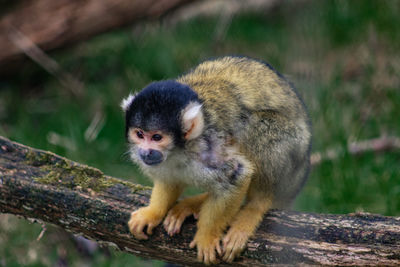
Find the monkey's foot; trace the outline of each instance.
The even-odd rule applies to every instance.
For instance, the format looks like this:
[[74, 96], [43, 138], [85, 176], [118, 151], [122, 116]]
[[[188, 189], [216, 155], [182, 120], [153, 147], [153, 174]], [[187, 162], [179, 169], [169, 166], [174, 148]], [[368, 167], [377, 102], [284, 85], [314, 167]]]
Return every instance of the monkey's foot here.
[[245, 231], [238, 229], [234, 227], [233, 228], [231, 227], [228, 232], [223, 239], [223, 249], [224, 253], [223, 260], [228, 262], [232, 262], [233, 261], [235, 257], [239, 256], [240, 254], [246, 246], [247, 241], [251, 234]]
[[195, 210], [190, 206], [184, 204], [186, 203], [180, 202], [171, 209], [168, 213], [165, 219], [163, 224], [165, 229], [170, 236], [172, 236], [175, 234], [179, 233], [182, 225], [186, 217], [193, 215], [197, 217], [198, 210]]
[[217, 251], [219, 255], [222, 255], [222, 250], [220, 244], [220, 238], [217, 234], [216, 236], [211, 234], [206, 235], [197, 233], [196, 234], [193, 240], [190, 244], [190, 248], [198, 247], [197, 248], [197, 260], [201, 262], [203, 262], [207, 265], [211, 264], [215, 264], [219, 261], [217, 261], [216, 252]]
[[197, 196], [185, 198], [173, 207], [168, 213], [165, 219], [163, 224], [165, 229], [170, 236], [179, 233], [182, 225], [185, 219], [191, 215], [193, 215], [197, 220], [200, 208], [204, 200], [207, 196], [207, 194], [202, 194]]
[[148, 237], [143, 231], [144, 227], [147, 226], [147, 230], [146, 233], [151, 236], [153, 228], [157, 226], [161, 221], [163, 217], [162, 215], [161, 215], [155, 210], [150, 207], [145, 207], [137, 210], [131, 213], [131, 216], [129, 221], [128, 224], [130, 232], [138, 239], [148, 239]]

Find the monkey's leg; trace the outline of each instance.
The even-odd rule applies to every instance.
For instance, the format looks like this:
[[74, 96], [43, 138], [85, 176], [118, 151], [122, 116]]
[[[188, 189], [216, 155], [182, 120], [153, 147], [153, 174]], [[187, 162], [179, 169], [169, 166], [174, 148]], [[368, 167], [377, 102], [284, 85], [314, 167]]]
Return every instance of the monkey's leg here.
[[222, 195], [210, 194], [201, 207], [199, 215], [199, 219], [197, 225], [198, 229], [194, 238], [190, 245], [191, 249], [197, 246], [198, 257], [197, 255], [198, 260], [208, 264], [217, 262], [215, 250], [221, 256], [222, 252], [220, 244], [220, 240], [224, 230], [227, 226], [229, 222], [238, 211], [243, 200], [248, 187], [249, 182], [247, 178], [238, 189], [223, 193]]
[[248, 201], [245, 205], [237, 214], [234, 219], [233, 223], [231, 223], [230, 228], [226, 235], [223, 239], [223, 247], [224, 253], [223, 260], [230, 262], [232, 262], [236, 256], [238, 256], [245, 247], [248, 240], [254, 233], [257, 227], [261, 221], [265, 213], [271, 208], [272, 204], [272, 199], [265, 196], [261, 196], [259, 193], [254, 195], [250, 194]]
[[147, 234], [152, 234], [153, 228], [159, 224], [167, 212], [176, 201], [180, 194], [182, 193], [183, 187], [179, 185], [173, 184], [164, 183], [159, 181], [155, 181], [150, 200], [149, 206], [141, 208], [131, 213], [131, 216], [128, 225], [131, 233], [138, 239], [147, 239], [148, 237], [143, 231], [144, 227], [147, 226]]
[[180, 229], [186, 217], [193, 215], [197, 218], [198, 214], [203, 203], [208, 196], [208, 193], [205, 193], [191, 197], [188, 197], [182, 200], [175, 205], [168, 213], [164, 221], [164, 227], [170, 236], [180, 232]]

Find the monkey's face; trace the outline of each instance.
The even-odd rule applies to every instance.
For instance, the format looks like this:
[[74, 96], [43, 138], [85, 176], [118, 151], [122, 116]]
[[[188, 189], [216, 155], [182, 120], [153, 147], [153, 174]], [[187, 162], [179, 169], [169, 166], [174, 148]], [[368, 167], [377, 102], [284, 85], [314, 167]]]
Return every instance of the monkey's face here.
[[130, 152], [131, 154], [131, 158], [135, 161], [142, 162], [148, 165], [157, 165], [167, 159], [168, 153], [173, 147], [173, 141], [171, 135], [168, 134], [161, 131], [145, 131], [139, 128], [130, 128], [128, 132], [128, 140], [132, 145]]
[[162, 81], [151, 84], [135, 95], [130, 95], [122, 101], [121, 106], [125, 113], [125, 118], [126, 124], [125, 131], [127, 139], [130, 144], [130, 155], [132, 160], [140, 164], [155, 166], [161, 163], [167, 159], [169, 153], [172, 153], [175, 147], [183, 149], [188, 141], [192, 140], [200, 136], [203, 132], [204, 124], [202, 105], [196, 92], [186, 85], [173, 81]]

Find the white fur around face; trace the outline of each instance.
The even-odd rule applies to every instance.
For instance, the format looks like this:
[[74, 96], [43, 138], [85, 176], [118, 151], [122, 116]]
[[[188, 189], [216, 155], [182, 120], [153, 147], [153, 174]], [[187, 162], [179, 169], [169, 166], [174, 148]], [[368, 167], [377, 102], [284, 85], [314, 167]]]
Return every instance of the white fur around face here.
[[137, 94], [129, 94], [129, 96], [127, 98], [123, 99], [120, 105], [123, 111], [126, 112], [126, 110], [127, 110], [134, 99], [136, 95]]

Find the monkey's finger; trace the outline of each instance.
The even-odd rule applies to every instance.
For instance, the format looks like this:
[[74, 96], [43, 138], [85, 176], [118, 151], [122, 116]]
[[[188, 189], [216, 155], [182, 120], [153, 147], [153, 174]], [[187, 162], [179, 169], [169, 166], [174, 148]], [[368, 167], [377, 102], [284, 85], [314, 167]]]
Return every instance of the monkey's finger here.
[[216, 245], [216, 249], [217, 251], [219, 256], [222, 256], [223, 253], [221, 247], [219, 240]]
[[146, 224], [142, 221], [138, 223], [135, 228], [135, 232], [139, 232], [137, 233], [143, 232], [143, 230]]
[[175, 222], [175, 218], [172, 218], [170, 221], [169, 225], [168, 226], [168, 227], [167, 231], [170, 237], [171, 235], [172, 237], [174, 228]]
[[[228, 242], [230, 243], [226, 243], [228, 244], [226, 245], [224, 250], [225, 250], [223, 258], [223, 260], [228, 261], [231, 256], [231, 255], [233, 252], [234, 244], [231, 243], [233, 242]], [[234, 243], [234, 240], [233, 241]]]
[[203, 255], [203, 260], [206, 265], [210, 265], [210, 256], [208, 250], [204, 250]]
[[223, 240], [223, 250], [225, 253], [226, 249], [226, 248], [228, 244], [229, 243], [231, 238], [230, 237], [229, 235], [226, 235]]
[[168, 225], [166, 226], [166, 230], [170, 236], [174, 235], [175, 233], [175, 228], [176, 220], [177, 220], [176, 216], [171, 215], [168, 221]]
[[129, 229], [132, 234], [134, 234], [136, 232], [137, 222], [132, 220], [131, 219], [128, 223]]
[[147, 235], [143, 233], [143, 230], [146, 224], [142, 222], [138, 224], [134, 229], [135, 233], [135, 237], [137, 237], [139, 239], [148, 239], [148, 236]]
[[234, 253], [232, 249], [228, 249], [225, 253], [223, 257], [224, 262], [225, 261], [229, 261], [230, 258], [232, 258], [232, 256]]
[[186, 217], [187, 216], [182, 216], [182, 215], [175, 221], [173, 234], [175, 234], [179, 233], [182, 225]]
[[202, 249], [198, 249], [197, 260], [201, 262], [203, 262], [203, 250]]
[[132, 213], [129, 222], [128, 220], [128, 225], [131, 232], [132, 232], [132, 229], [136, 226], [137, 222], [134, 217], [133, 213]]
[[177, 225], [178, 223], [179, 225], [177, 218], [174, 218], [174, 219], [170, 226], [170, 234], [171, 236], [175, 234], [177, 231], [176, 229]]
[[228, 261], [228, 259], [229, 259], [232, 252], [232, 250], [230, 249], [226, 249], [226, 250], [222, 258], [224, 261]]
[[236, 253], [233, 251], [231, 251], [231, 252], [227, 258], [226, 259], [227, 262], [232, 262], [234, 260]]
[[215, 263], [217, 262], [216, 255], [214, 247], [211, 247], [208, 253], [208, 259], [209, 263]]
[[136, 239], [143, 240], [147, 240], [148, 238], [148, 236], [141, 231], [140, 232], [138, 231], [134, 232], [133, 235], [134, 235]]
[[237, 243], [239, 242], [235, 242], [235, 243], [228, 246], [226, 253], [223, 258], [224, 260], [228, 262], [232, 262], [234, 259], [241, 251], [244, 247], [239, 244]]
[[149, 223], [147, 226], [147, 232], [146, 230], [147, 234], [151, 235], [153, 234], [153, 230], [157, 225], [158, 224]]
[[165, 229], [167, 232], [169, 236], [175, 235], [174, 234], [174, 228], [175, 222], [175, 218], [171, 218], [169, 221], [169, 222], [166, 226], [165, 224]]
[[195, 246], [196, 248], [196, 242], [194, 239], [189, 245], [189, 247], [193, 249]]
[[170, 217], [170, 212], [169, 212], [166, 217], [163, 223], [164, 229], [167, 230], [168, 228], [169, 223], [170, 225], [171, 215]]
[[147, 240], [148, 238], [148, 236], [142, 232], [140, 233], [138, 233], [138, 235], [137, 239], [143, 240]]
[[135, 238], [139, 240], [147, 240], [148, 238], [149, 237], [142, 232], [138, 232], [134, 234]]
[[231, 253], [228, 259], [227, 258], [227, 262], [232, 262], [235, 258], [236, 257], [237, 257], [244, 248], [243, 246], [238, 246], [234, 248]]

